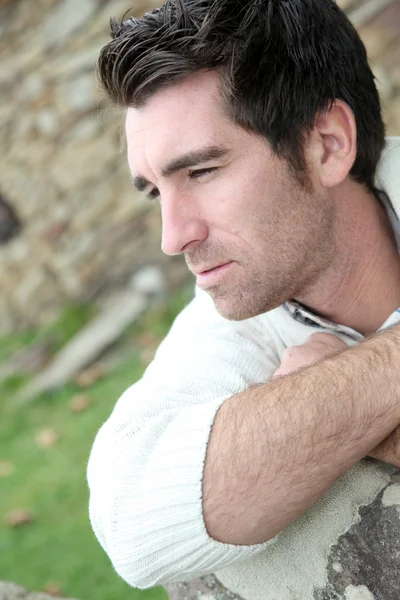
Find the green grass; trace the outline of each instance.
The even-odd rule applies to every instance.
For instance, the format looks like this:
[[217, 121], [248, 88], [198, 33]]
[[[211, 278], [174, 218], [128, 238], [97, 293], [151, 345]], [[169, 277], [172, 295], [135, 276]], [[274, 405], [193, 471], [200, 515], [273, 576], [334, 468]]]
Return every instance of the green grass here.
[[51, 351], [55, 352], [73, 336], [90, 318], [93, 314], [93, 307], [88, 304], [78, 303], [63, 308], [56, 319], [40, 329], [20, 332], [0, 338], [0, 362], [4, 362], [19, 350], [32, 343], [46, 341]]
[[[1, 492], [0, 497], [0, 574], [2, 580], [9, 580], [32, 589], [39, 590], [54, 582], [64, 595], [84, 600], [164, 600], [167, 594], [161, 587], [143, 592], [129, 587], [116, 574], [90, 528], [87, 509], [88, 497], [85, 475], [89, 453], [96, 432], [109, 415], [120, 394], [141, 376], [145, 366], [140, 347], [136, 342], [145, 331], [158, 342], [167, 332], [174, 317], [192, 296], [192, 285], [174, 296], [163, 307], [148, 313], [126, 333], [124, 342], [127, 348], [126, 355], [119, 367], [89, 388], [82, 390], [70, 385], [54, 393], [41, 397], [24, 407], [13, 407], [12, 386], [2, 390], [2, 402], [0, 408], [0, 461], [10, 461], [14, 468], [10, 475], [0, 477]], [[31, 523], [13, 528], [6, 524], [5, 516], [15, 508], [25, 508], [32, 514]], [[38, 432], [47, 428], [54, 428], [59, 440], [49, 448], [38, 447], [35, 437]], [[71, 396], [83, 393], [89, 395], [91, 400], [89, 408], [80, 413], [73, 413], [68, 406]], [[59, 339], [63, 336], [53, 328]], [[3, 343], [0, 339], [0, 356]], [[7, 347], [11, 345], [8, 338]]]
[[[15, 353], [30, 345], [45, 343], [49, 355], [56, 353], [80, 328], [86, 324], [94, 313], [94, 308], [90, 305], [81, 303], [64, 307], [56, 319], [40, 329], [20, 332], [0, 338], [0, 363], [5, 362]], [[24, 374], [13, 374], [0, 381], [0, 397], [3, 398], [14, 393], [26, 383], [28, 377]]]

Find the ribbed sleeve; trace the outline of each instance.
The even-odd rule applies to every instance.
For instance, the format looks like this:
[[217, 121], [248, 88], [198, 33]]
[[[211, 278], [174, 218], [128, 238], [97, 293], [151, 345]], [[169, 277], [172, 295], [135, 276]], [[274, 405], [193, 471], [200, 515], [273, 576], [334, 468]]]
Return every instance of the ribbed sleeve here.
[[213, 312], [206, 298], [198, 297], [180, 315], [143, 378], [123, 394], [109, 419], [100, 430], [95, 440], [88, 466], [88, 479], [90, 491], [90, 517], [94, 531], [117, 572], [132, 586], [145, 588], [175, 580], [182, 580], [209, 573], [262, 551], [270, 542], [253, 546], [233, 546], [218, 542], [209, 537], [205, 528], [202, 511], [202, 478], [207, 445], [212, 425], [219, 408], [226, 399], [250, 385], [266, 381], [279, 362], [263, 324], [254, 320], [235, 324], [224, 320]]

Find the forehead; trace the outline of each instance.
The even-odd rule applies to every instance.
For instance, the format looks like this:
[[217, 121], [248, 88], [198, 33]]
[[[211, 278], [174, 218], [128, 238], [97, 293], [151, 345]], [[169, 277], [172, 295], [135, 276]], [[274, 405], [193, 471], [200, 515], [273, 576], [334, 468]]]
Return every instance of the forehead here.
[[178, 125], [184, 118], [193, 124], [199, 118], [204, 121], [223, 116], [222, 105], [219, 84], [219, 78], [215, 72], [203, 72], [188, 76], [182, 81], [160, 90], [148, 99], [142, 108], [129, 108], [127, 112], [126, 125], [126, 134], [135, 134], [155, 120], [158, 127], [170, 124], [168, 118], [176, 118], [174, 125]]
[[220, 95], [219, 78], [215, 72], [206, 72], [189, 76], [182, 81], [157, 92], [146, 103], [143, 108], [128, 108], [126, 118], [126, 134], [129, 163], [134, 173], [143, 172], [145, 162], [148, 166], [155, 165], [164, 157], [191, 151], [212, 144], [227, 143], [236, 125], [224, 114], [224, 106]]

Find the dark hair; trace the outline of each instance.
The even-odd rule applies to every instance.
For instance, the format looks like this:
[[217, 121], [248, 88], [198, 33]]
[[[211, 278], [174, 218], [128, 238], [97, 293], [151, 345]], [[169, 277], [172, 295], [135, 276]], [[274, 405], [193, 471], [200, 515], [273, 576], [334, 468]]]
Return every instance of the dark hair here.
[[328, 110], [335, 99], [345, 100], [354, 113], [357, 129], [357, 156], [350, 173], [354, 179], [372, 189], [376, 167], [385, 143], [380, 101], [363, 43], [349, 20], [333, 0], [168, 0], [163, 6], [140, 19], [130, 18], [121, 22], [111, 21], [112, 40], [102, 49], [98, 64], [98, 72], [101, 85], [110, 99], [118, 105], [140, 107], [160, 88], [175, 83], [191, 73], [203, 70], [216, 70], [220, 73], [221, 89], [230, 115], [236, 123], [266, 138], [277, 155], [285, 158], [298, 176], [305, 178], [307, 171], [303, 150], [305, 138], [312, 128], [316, 115]]

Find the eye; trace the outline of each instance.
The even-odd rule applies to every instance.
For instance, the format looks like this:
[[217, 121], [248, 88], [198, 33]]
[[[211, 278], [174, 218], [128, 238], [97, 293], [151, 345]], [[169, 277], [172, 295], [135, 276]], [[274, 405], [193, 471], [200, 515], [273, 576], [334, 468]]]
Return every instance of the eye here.
[[159, 192], [158, 188], [154, 188], [147, 194], [147, 198], [150, 200], [153, 200], [159, 197]]
[[202, 177], [215, 171], [219, 168], [217, 167], [210, 167], [208, 168], [201, 169], [190, 171], [189, 174], [189, 178], [192, 179], [199, 179]]

